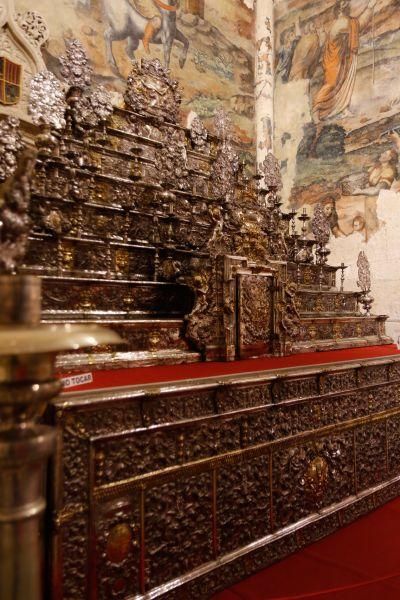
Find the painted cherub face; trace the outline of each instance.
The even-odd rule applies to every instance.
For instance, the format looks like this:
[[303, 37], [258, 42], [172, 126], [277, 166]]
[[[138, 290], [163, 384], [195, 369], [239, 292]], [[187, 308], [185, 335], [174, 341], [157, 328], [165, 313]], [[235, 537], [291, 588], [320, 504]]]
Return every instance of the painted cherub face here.
[[380, 162], [388, 162], [394, 164], [398, 163], [399, 156], [398, 151], [394, 149], [390, 149], [384, 152], [383, 152], [379, 158]]
[[387, 162], [391, 160], [391, 152], [388, 150], [385, 151], [381, 153], [379, 160], [383, 162]]
[[362, 231], [364, 228], [364, 219], [363, 221], [362, 217], [355, 217], [353, 221], [353, 229], [355, 232], [360, 231]]
[[334, 206], [333, 202], [328, 202], [324, 205], [323, 209], [326, 217], [328, 217], [328, 218], [333, 214]]

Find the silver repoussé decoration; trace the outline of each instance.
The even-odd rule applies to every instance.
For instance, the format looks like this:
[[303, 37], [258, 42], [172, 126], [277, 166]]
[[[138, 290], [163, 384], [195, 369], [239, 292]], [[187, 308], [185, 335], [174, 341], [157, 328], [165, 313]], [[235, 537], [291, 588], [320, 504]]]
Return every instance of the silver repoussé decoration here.
[[89, 63], [89, 60], [86, 52], [81, 42], [75, 38], [71, 40], [66, 40], [66, 54], [59, 58], [62, 67], [61, 70], [61, 74], [70, 87], [76, 87], [82, 89], [89, 87], [91, 83], [91, 79], [93, 70]]
[[264, 183], [267, 189], [273, 188], [279, 190], [282, 188], [282, 181], [280, 165], [278, 160], [272, 153], [268, 153], [262, 164], [260, 162], [260, 170], [264, 177]]
[[317, 242], [316, 255], [316, 261], [319, 266], [320, 264], [319, 281], [319, 286], [321, 290], [324, 282], [324, 266], [327, 262], [330, 251], [326, 246], [329, 241], [331, 233], [330, 224], [323, 207], [319, 202], [315, 208], [313, 218], [311, 222], [312, 231]]
[[190, 135], [194, 149], [200, 152], [207, 150], [208, 131], [201, 120], [197, 115], [193, 120], [190, 127]]
[[16, 168], [18, 155], [24, 146], [19, 130], [19, 118], [9, 116], [4, 120], [0, 122], [0, 181], [3, 181], [12, 175]]
[[36, 125], [44, 124], [49, 125], [59, 130], [66, 126], [65, 113], [67, 106], [65, 99], [65, 95], [61, 84], [57, 78], [49, 71], [45, 70], [38, 73], [31, 81], [30, 97], [28, 111]]
[[370, 293], [371, 289], [371, 275], [370, 264], [368, 259], [364, 251], [360, 251], [357, 262], [358, 272], [358, 277], [357, 284], [361, 291], [360, 301], [365, 311], [365, 316], [370, 316], [372, 304], [373, 304], [374, 300]]
[[228, 142], [232, 139], [233, 133], [233, 125], [232, 120], [229, 115], [225, 112], [223, 108], [219, 108], [215, 113], [214, 120], [214, 124], [217, 136], [224, 142]]
[[111, 116], [113, 112], [112, 99], [110, 92], [102, 85], [98, 85], [91, 93], [90, 97], [93, 110], [96, 114], [100, 122], [107, 121]]
[[357, 285], [361, 288], [362, 292], [366, 292], [370, 291], [371, 287], [371, 274], [369, 261], [364, 251], [360, 251], [357, 262], [358, 272], [358, 278]]
[[214, 121], [216, 132], [222, 143], [217, 153], [217, 156], [211, 171], [212, 194], [215, 198], [224, 199], [228, 202], [234, 197], [236, 182], [236, 177], [239, 170], [239, 158], [234, 149], [231, 143], [233, 132], [233, 127], [232, 120], [222, 108], [216, 110]]
[[75, 122], [81, 125], [84, 124], [88, 127], [96, 127], [99, 123], [107, 121], [112, 114], [113, 111], [111, 95], [105, 87], [99, 85], [89, 94], [82, 96], [75, 104], [74, 114]]
[[326, 245], [329, 241], [331, 233], [330, 226], [329, 222], [324, 211], [323, 207], [320, 203], [315, 206], [312, 222], [312, 231], [314, 235], [316, 241], [318, 245], [322, 247]]
[[132, 66], [132, 70], [127, 80], [126, 90], [124, 96], [125, 103], [129, 110], [140, 113], [147, 113], [160, 117], [166, 121], [176, 123], [179, 116], [179, 109], [182, 99], [178, 82], [170, 77], [170, 72], [162, 66], [158, 59], [149, 60], [145, 59], [141, 59], [140, 63], [134, 59]]

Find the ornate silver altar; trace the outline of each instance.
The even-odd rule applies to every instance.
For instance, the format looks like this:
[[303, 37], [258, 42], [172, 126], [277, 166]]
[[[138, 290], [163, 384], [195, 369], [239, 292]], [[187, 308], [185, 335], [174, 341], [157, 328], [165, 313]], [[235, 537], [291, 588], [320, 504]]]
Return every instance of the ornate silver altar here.
[[[2, 270], [19, 273], [0, 276], [0, 300], [8, 307], [0, 331], [0, 361], [4, 378], [0, 392], [0, 471], [12, 493], [0, 494], [0, 558], [8, 597], [26, 600], [27, 588], [39, 599], [43, 586], [39, 566], [42, 556], [40, 532], [44, 507], [43, 486], [46, 461], [54, 446], [53, 430], [38, 424], [48, 401], [60, 388], [54, 377], [54, 352], [62, 350], [55, 369], [62, 372], [210, 360], [226, 360], [389, 343], [384, 326], [386, 317], [369, 315], [369, 282], [365, 257], [359, 258], [361, 293], [343, 290], [344, 266], [328, 266], [328, 226], [319, 206], [313, 220], [314, 238], [307, 235], [308, 214], [301, 214], [302, 234], [296, 234], [295, 212], [282, 212], [280, 167], [276, 158], [269, 154], [253, 179], [234, 138], [230, 117], [217, 110], [214, 134], [196, 117], [188, 131], [179, 125], [180, 92], [177, 84], [158, 61], [135, 62], [126, 86], [124, 108], [112, 107], [108, 90], [91, 86], [91, 69], [81, 43], [71, 39], [61, 61], [63, 84], [43, 69], [32, 81], [30, 113], [37, 126], [35, 166], [33, 151], [23, 152], [17, 121], [6, 121], [0, 145], [0, 173], [15, 177], [5, 185], [1, 216]], [[43, 420], [60, 428], [57, 449], [50, 471], [51, 506], [46, 556], [51, 574], [51, 593], [56, 600], [163, 597], [197, 600], [348, 522], [398, 491], [399, 360], [382, 360], [256, 373], [67, 395], [50, 402]], [[8, 548], [16, 529], [26, 525], [27, 548], [19, 548], [12, 571], [7, 563]], [[117, 352], [112, 344], [116, 339], [87, 329], [98, 323], [109, 325], [125, 339], [125, 349]], [[100, 342], [97, 352], [82, 352], [83, 345]], [[12, 495], [20, 501], [17, 511], [6, 502]], [[43, 304], [38, 307], [39, 279], [43, 286]], [[336, 284], [336, 272], [342, 272], [340, 289]], [[361, 298], [367, 314], [361, 314], [358, 305]]]

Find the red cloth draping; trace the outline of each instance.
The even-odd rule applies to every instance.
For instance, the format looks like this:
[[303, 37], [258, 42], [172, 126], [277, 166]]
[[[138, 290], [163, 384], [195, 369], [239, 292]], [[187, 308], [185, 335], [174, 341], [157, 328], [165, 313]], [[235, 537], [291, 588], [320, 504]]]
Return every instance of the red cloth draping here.
[[[69, 388], [64, 392], [84, 391], [94, 389], [98, 389], [145, 384], [156, 384], [169, 381], [183, 381], [195, 378], [215, 377], [254, 372], [273, 371], [290, 367], [306, 366], [326, 364], [334, 362], [345, 362], [364, 359], [395, 356], [400, 354], [395, 345], [385, 345], [334, 351], [307, 353], [284, 357], [272, 358], [251, 359], [231, 362], [207, 362], [168, 366], [146, 367], [127, 369], [119, 369], [103, 371], [92, 371], [93, 381], [87, 384]], [[68, 377], [69, 374], [64, 374], [59, 377]]]

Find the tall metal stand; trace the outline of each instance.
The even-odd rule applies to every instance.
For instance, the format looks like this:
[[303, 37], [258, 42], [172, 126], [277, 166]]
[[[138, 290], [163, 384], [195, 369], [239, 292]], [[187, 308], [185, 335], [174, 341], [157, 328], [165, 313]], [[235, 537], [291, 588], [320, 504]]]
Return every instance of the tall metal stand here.
[[39, 324], [40, 314], [41, 282], [38, 278], [30, 276], [0, 275], [0, 400], [0, 600], [42, 600], [44, 596], [44, 567], [45, 561], [44, 536], [44, 512], [46, 508], [45, 485], [48, 460], [54, 449], [56, 433], [54, 429], [39, 423], [48, 402], [59, 393], [62, 384], [54, 376], [55, 352], [104, 343], [119, 343], [119, 337], [113, 332], [96, 327], [48, 326]]

